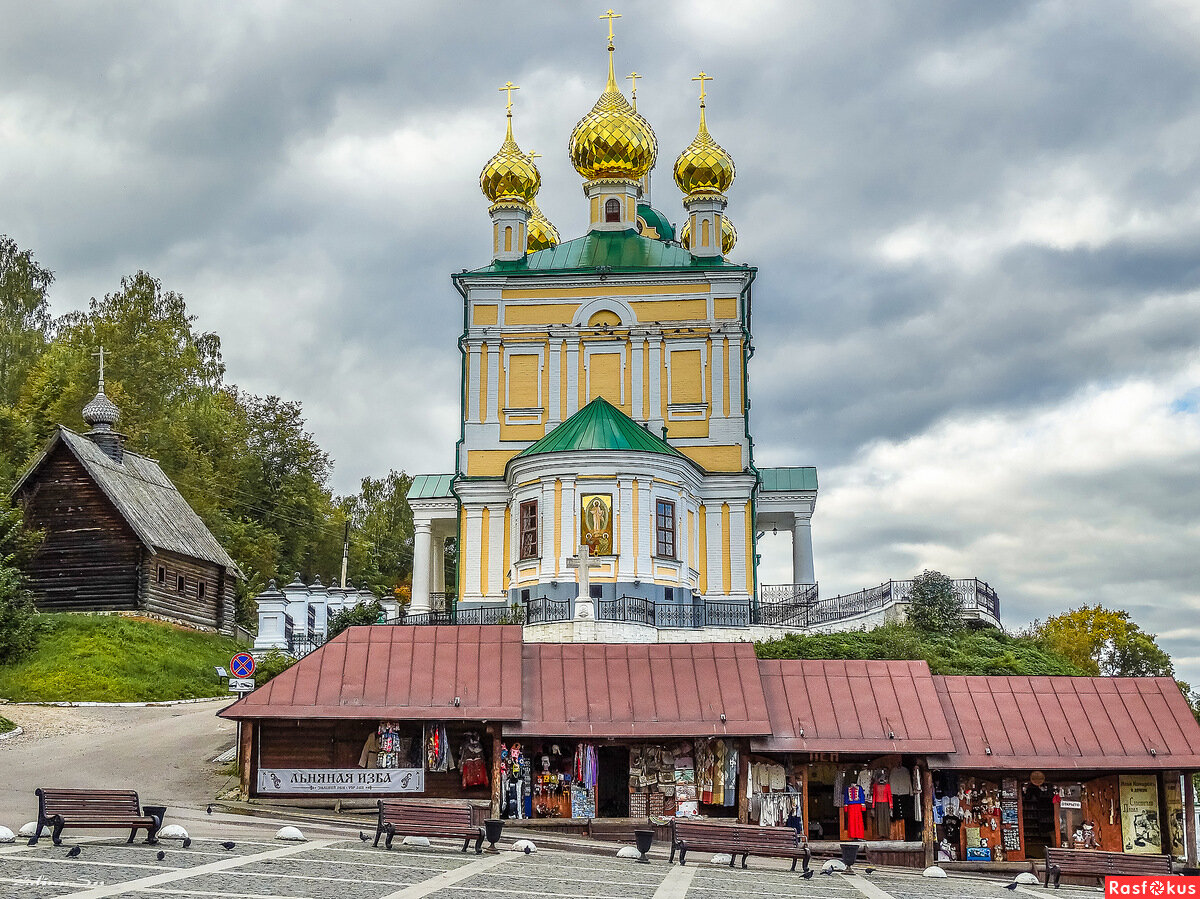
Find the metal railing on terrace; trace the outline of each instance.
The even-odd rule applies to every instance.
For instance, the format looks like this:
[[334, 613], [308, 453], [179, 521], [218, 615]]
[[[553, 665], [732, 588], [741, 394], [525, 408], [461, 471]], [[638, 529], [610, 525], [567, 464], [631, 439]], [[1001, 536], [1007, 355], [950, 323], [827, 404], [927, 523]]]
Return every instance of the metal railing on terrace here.
[[[818, 627], [884, 609], [896, 603], [909, 601], [914, 579], [890, 580], [877, 586], [850, 593], [822, 599], [818, 597], [816, 585], [765, 585], [760, 588], [761, 608], [767, 608], [779, 602], [793, 610], [789, 619], [779, 623], [807, 627]], [[998, 622], [1000, 607], [998, 594], [990, 585], [975, 578], [952, 580], [952, 585], [962, 601], [964, 612], [981, 614]]]

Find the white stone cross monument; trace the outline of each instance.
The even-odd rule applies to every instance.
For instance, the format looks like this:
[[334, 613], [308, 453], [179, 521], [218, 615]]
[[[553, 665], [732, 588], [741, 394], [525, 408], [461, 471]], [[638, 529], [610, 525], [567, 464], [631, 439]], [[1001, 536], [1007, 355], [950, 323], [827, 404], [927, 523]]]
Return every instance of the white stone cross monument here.
[[595, 619], [595, 607], [590, 593], [589, 576], [589, 569], [602, 567], [602, 562], [590, 559], [590, 549], [588, 545], [580, 544], [579, 555], [567, 559], [567, 566], [577, 569], [577, 595], [575, 603], [574, 619]]

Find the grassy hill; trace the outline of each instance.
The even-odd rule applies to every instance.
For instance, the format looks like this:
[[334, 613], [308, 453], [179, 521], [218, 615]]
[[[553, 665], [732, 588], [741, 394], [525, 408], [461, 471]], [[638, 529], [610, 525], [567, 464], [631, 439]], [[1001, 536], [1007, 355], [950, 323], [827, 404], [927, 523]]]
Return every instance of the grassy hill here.
[[48, 614], [41, 616], [47, 627], [35, 652], [18, 663], [0, 666], [0, 697], [12, 701], [93, 701], [116, 702], [159, 701], [227, 695], [227, 684], [216, 677], [213, 666], [227, 667], [230, 657], [245, 646], [227, 637], [195, 632], [156, 621], [110, 616]]
[[925, 660], [935, 675], [1081, 675], [1086, 673], [1035, 639], [1024, 636], [1010, 636], [994, 628], [966, 630], [950, 635], [927, 634], [911, 626], [891, 623], [870, 630], [808, 635], [792, 635], [756, 644], [758, 657], [765, 659], [881, 659]]

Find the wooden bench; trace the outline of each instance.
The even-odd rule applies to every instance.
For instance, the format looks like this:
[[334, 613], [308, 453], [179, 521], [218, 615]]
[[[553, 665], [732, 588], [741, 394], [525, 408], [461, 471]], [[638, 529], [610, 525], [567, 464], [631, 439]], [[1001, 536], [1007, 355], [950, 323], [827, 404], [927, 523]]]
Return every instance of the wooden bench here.
[[1044, 885], [1048, 887], [1053, 876], [1055, 888], [1059, 888], [1062, 875], [1077, 876], [1093, 876], [1099, 878], [1102, 886], [1104, 876], [1119, 875], [1154, 875], [1171, 873], [1171, 861], [1169, 856], [1160, 854], [1145, 855], [1095, 850], [1067, 849], [1048, 847], [1046, 851], [1046, 868]]
[[408, 836], [463, 838], [464, 843], [461, 851], [465, 851], [473, 838], [475, 842], [475, 854], [481, 854], [485, 831], [483, 826], [473, 823], [473, 808], [468, 804], [438, 804], [400, 800], [382, 800], [378, 801], [379, 814], [377, 828], [373, 845], [378, 848], [380, 836], [386, 834], [385, 847], [390, 850], [396, 834]]
[[37, 827], [33, 840], [36, 844], [44, 828], [50, 828], [54, 845], [61, 845], [61, 833], [65, 827], [130, 829], [128, 842], [132, 843], [139, 827], [147, 830], [147, 844], [157, 843], [156, 835], [162, 824], [162, 815], [143, 814], [137, 792], [128, 790], [69, 789], [53, 789], [39, 788], [35, 792], [39, 799]]
[[675, 819], [671, 826], [671, 863], [678, 850], [680, 864], [684, 866], [687, 853], [692, 850], [726, 853], [731, 856], [729, 866], [733, 867], [737, 855], [742, 855], [741, 868], [746, 869], [748, 855], [792, 858], [791, 870], [795, 872], [797, 860], [803, 860], [803, 870], [808, 871], [811, 853], [807, 844], [801, 843], [797, 831], [791, 827], [764, 827], [755, 825], [690, 821]]

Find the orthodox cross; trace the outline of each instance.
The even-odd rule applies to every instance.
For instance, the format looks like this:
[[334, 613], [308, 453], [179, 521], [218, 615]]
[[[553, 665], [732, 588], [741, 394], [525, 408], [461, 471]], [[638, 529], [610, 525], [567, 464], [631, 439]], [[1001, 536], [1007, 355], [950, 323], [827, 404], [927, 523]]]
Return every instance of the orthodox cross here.
[[520, 89], [519, 86], [515, 85], [510, 80], [506, 82], [505, 86], [499, 88], [498, 91], [507, 91], [507, 101], [506, 110], [511, 116], [512, 102], [512, 91]]
[[579, 556], [568, 558], [567, 563], [568, 567], [577, 569], [578, 596], [576, 600], [590, 604], [591, 600], [589, 580], [589, 569], [601, 567], [604, 563], [590, 558], [590, 547], [586, 544], [580, 544]]
[[699, 81], [701, 85], [700, 98], [701, 105], [703, 105], [706, 97], [705, 85], [705, 81], [709, 81], [714, 80], [713, 77], [702, 71], [690, 80]]
[[539, 158], [543, 155], [533, 150], [531, 150], [526, 154], [528, 159], [532, 162], [537, 158]]
[[101, 344], [98, 353], [92, 353], [93, 357], [99, 356], [99, 392], [103, 393], [104, 387], [104, 348]]
[[638, 78], [645, 77], [635, 72], [630, 73], [627, 77], [627, 79], [631, 80], [631, 97], [634, 110], [636, 111], [636, 81]]
[[615, 13], [611, 8], [598, 18], [603, 19], [608, 19], [609, 30], [608, 39], [610, 47], [612, 47], [614, 38], [613, 27], [613, 19], [621, 17], [621, 15]]

